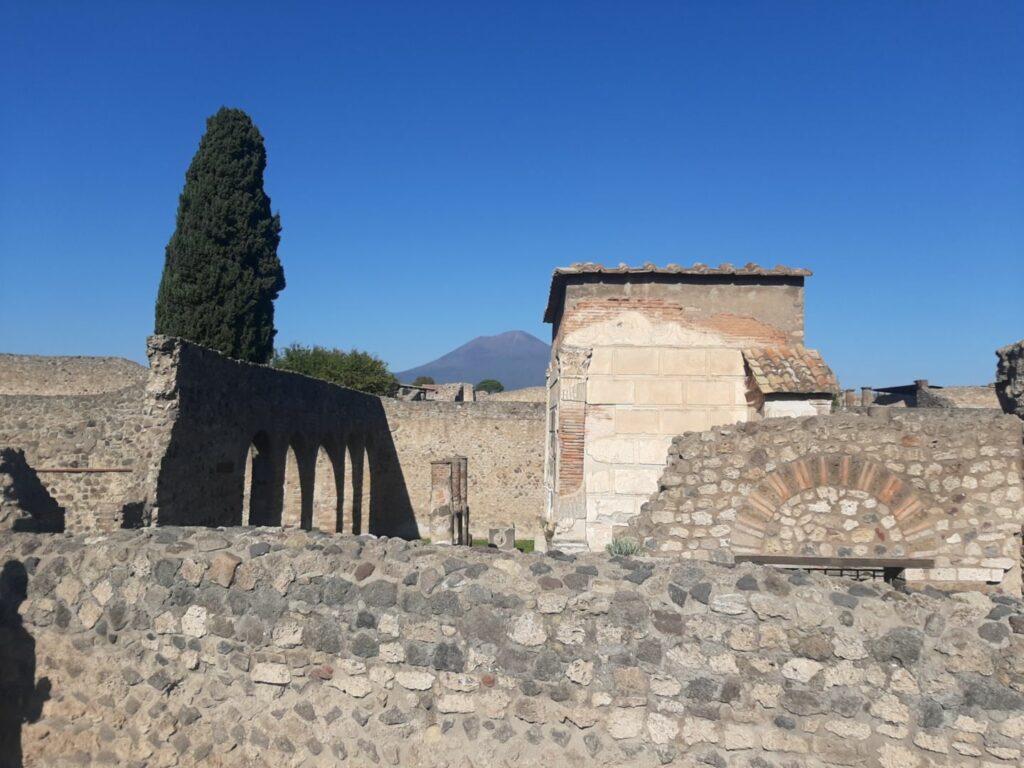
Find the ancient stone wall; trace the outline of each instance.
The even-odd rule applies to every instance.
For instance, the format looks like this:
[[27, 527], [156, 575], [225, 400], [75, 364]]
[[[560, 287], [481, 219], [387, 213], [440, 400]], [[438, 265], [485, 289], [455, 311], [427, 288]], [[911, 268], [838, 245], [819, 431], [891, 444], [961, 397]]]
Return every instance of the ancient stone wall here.
[[997, 350], [998, 362], [996, 380], [996, 390], [999, 402], [1004, 412], [1013, 414], [1024, 419], [1024, 340]]
[[907, 569], [908, 582], [995, 588], [1021, 595], [1021, 529], [1024, 518], [1021, 471], [1023, 455], [1021, 421], [1000, 414], [977, 410], [893, 409], [874, 407], [871, 415], [848, 413], [797, 419], [774, 419], [682, 435], [674, 440], [659, 489], [630, 530], [655, 551], [707, 560], [729, 560], [740, 554], [872, 558], [934, 558], [934, 569]]
[[488, 393], [484, 391], [476, 391], [475, 395], [478, 400], [485, 400], [489, 402], [502, 401], [529, 402], [546, 403], [547, 397], [547, 390], [546, 386], [537, 386], [511, 390], [507, 390], [496, 393]]
[[384, 398], [382, 402], [404, 480], [421, 534], [425, 536], [430, 508], [430, 462], [452, 456], [465, 456], [468, 460], [469, 502], [472, 535], [476, 538], [486, 538], [488, 528], [515, 524], [519, 538], [534, 538], [544, 509], [543, 478], [545, 407], [543, 403], [517, 402], [407, 402]]
[[95, 394], [67, 395], [22, 394], [18, 395], [0, 394], [0, 446], [22, 450], [29, 465], [59, 506], [71, 514], [67, 524], [75, 530], [107, 530], [138, 521], [146, 498], [147, 459], [151, 435], [145, 430], [143, 383], [135, 382], [126, 388]]
[[171, 425], [163, 452], [155, 456], [153, 518], [159, 525], [285, 525], [417, 537], [416, 523], [380, 398], [293, 373], [232, 360], [213, 351], [178, 339], [156, 336], [148, 341], [152, 374], [146, 390], [150, 408], [166, 411]]
[[[419, 536], [429, 517], [430, 461], [456, 454], [470, 458], [472, 514], [481, 527], [513, 523], [530, 536], [542, 511], [543, 404], [509, 402], [479, 403], [435, 402], [405, 403], [344, 389], [300, 375], [233, 361], [199, 346], [175, 339], [154, 336], [149, 343], [150, 370], [125, 361], [96, 358], [31, 358], [6, 355], [7, 371], [29, 371], [17, 380], [46, 392], [69, 388], [101, 390], [118, 379], [129, 387], [95, 394], [0, 394], [0, 446], [23, 450], [28, 463], [65, 513], [68, 530], [105, 530], [137, 524], [272, 524]], [[66, 376], [47, 384], [46, 376], [62, 373]]]
[[134, 362], [122, 358], [15, 355], [0, 353], [0, 395], [86, 395], [117, 391], [133, 386], [142, 386], [147, 374], [146, 368]]
[[707, 765], [764, 768], [1021, 766], [1024, 730], [1024, 606], [1018, 598], [896, 592], [891, 588], [759, 567], [584, 556], [546, 556], [484, 550], [473, 551], [298, 531], [154, 528], [89, 539], [25, 534], [0, 536], [4, 610], [0, 652], [23, 695], [0, 699], [0, 726], [19, 734], [25, 765], [220, 766], [595, 766]]

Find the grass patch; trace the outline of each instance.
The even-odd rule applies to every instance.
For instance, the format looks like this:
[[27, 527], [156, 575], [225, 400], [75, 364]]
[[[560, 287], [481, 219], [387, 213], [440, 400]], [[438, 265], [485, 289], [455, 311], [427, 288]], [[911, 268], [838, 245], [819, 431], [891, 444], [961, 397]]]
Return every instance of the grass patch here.
[[[525, 553], [531, 553], [535, 551], [535, 541], [531, 539], [517, 539], [515, 542], [515, 548]], [[477, 547], [490, 547], [488, 539], [478, 538], [472, 539], [472, 546]], [[430, 537], [423, 537], [418, 540], [426, 545], [431, 543]]]

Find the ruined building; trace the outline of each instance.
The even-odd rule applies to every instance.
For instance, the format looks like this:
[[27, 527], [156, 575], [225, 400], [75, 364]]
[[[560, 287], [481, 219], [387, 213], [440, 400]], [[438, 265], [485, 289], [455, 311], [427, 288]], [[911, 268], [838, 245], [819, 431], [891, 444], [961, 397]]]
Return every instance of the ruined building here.
[[804, 280], [811, 272], [801, 269], [721, 266], [609, 268], [593, 264], [580, 264], [554, 272], [544, 320], [552, 325], [552, 354], [548, 377], [548, 440], [545, 468], [548, 513], [557, 525], [555, 543], [562, 548], [602, 548], [611, 540], [613, 528], [635, 517], [658, 483], [673, 436], [766, 417], [827, 413], [838, 390], [836, 379], [817, 352], [804, 346]]

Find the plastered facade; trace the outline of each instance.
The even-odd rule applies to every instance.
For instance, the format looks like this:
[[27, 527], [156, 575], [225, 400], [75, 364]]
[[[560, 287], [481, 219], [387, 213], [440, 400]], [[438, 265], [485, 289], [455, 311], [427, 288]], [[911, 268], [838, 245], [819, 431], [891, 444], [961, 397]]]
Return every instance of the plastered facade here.
[[636, 516], [660, 477], [673, 436], [760, 417], [766, 406], [796, 413], [818, 412], [808, 400], [765, 403], [753, 393], [742, 350], [753, 347], [800, 347], [803, 340], [803, 273], [795, 270], [781, 275], [691, 274], [642, 271], [626, 273], [587, 272], [555, 275], [546, 319], [553, 324], [552, 360], [548, 377], [549, 413], [546, 482], [549, 515], [556, 523], [555, 543], [565, 548], [603, 548], [612, 538], [613, 528]]

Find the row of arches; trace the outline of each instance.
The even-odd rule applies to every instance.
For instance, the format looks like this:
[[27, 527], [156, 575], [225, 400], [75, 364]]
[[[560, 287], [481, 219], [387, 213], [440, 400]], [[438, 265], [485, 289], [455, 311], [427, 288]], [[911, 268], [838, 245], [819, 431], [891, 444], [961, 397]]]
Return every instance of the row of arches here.
[[362, 435], [331, 436], [313, 441], [296, 432], [285, 441], [277, 442], [266, 432], [259, 431], [251, 441], [245, 455], [241, 505], [237, 518], [241, 525], [291, 527], [332, 532], [373, 533], [370, 517], [372, 443]]

